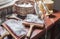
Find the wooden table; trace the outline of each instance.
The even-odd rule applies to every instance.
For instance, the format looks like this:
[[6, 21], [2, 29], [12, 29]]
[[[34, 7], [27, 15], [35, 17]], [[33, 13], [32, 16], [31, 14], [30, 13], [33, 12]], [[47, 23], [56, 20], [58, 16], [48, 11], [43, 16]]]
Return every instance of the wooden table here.
[[50, 18], [45, 18], [45, 24], [46, 22], [45, 27], [46, 25], [45, 29], [39, 30], [41, 29], [35, 29], [32, 34], [31, 39], [38, 39], [38, 37], [42, 36], [45, 32], [46, 28], [48, 30], [52, 28], [56, 21], [57, 22], [60, 18], [60, 12], [57, 12], [52, 14], [56, 17]]
[[[46, 28], [48, 30], [52, 28], [56, 21], [58, 21], [58, 20], [60, 17], [60, 12], [56, 12], [58, 13], [53, 13], [54, 17], [52, 18], [45, 18], [45, 28], [43, 29], [34, 29], [31, 36], [31, 39], [37, 39], [43, 35], [44, 33], [45, 35]], [[10, 32], [12, 36], [13, 36], [17, 39], [19, 39], [15, 36]], [[27, 28], [27, 32], [29, 29], [30, 28]], [[9, 31], [9, 30], [8, 29], [8, 31]]]

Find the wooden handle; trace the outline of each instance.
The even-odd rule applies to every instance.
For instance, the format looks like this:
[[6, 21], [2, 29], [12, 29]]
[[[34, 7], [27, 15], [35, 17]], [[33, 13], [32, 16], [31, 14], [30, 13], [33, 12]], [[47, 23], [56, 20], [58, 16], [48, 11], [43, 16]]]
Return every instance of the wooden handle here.
[[35, 25], [30, 25], [30, 28], [27, 34], [27, 37], [30, 37], [31, 35], [32, 30], [34, 26]]

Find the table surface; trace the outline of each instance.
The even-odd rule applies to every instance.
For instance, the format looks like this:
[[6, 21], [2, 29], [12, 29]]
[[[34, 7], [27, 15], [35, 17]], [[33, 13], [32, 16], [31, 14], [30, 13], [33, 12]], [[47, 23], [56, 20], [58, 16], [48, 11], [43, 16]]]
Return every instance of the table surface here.
[[[52, 26], [57, 20], [58, 22], [58, 20], [60, 17], [60, 12], [55, 12], [57, 13], [53, 13], [53, 16], [55, 17], [49, 18], [45, 18], [45, 28], [43, 29], [39, 29], [35, 28], [32, 33], [31, 38], [32, 39], [36, 39], [41, 36], [45, 33], [46, 29], [48, 30], [52, 28], [54, 26]], [[29, 29], [30, 28], [27, 28], [27, 32]], [[9, 31], [9, 30], [8, 29], [8, 31]], [[12, 33], [11, 32], [11, 34], [12, 34]], [[13, 34], [13, 36], [14, 36], [14, 35]]]
[[39, 37], [44, 33], [47, 28], [47, 30], [51, 29], [52, 25], [60, 18], [60, 12], [57, 12], [52, 14], [56, 17], [49, 18], [45, 18], [45, 29], [34, 29], [33, 33], [32, 34], [31, 39], [33, 39], [39, 36]]

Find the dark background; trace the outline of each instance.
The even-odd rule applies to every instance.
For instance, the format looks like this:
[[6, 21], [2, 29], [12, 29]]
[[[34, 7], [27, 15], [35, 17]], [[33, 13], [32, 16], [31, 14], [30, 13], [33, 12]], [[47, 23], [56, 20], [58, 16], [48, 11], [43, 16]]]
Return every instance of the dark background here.
[[60, 0], [53, 0], [54, 2], [54, 4], [53, 9], [59, 11], [60, 11]]

